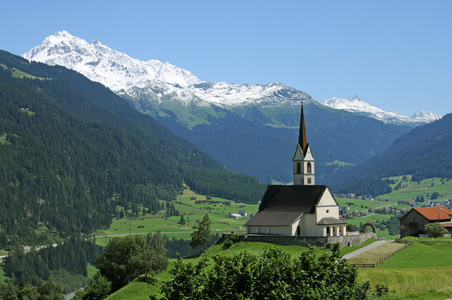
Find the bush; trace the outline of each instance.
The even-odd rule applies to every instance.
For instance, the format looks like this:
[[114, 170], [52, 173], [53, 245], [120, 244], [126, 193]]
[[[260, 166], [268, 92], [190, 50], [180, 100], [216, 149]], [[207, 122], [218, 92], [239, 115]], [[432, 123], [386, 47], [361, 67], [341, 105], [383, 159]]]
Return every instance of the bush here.
[[299, 258], [293, 259], [287, 254], [279, 250], [273, 249], [267, 250], [261, 255], [255, 255], [245, 252], [231, 256], [214, 256], [210, 262], [208, 258], [204, 258], [195, 265], [191, 263], [185, 263], [179, 258], [174, 267], [170, 272], [172, 279], [162, 285], [161, 292], [165, 299], [304, 299], [366, 299], [370, 293], [370, 282], [362, 284], [357, 281], [358, 270], [340, 256], [339, 244], [334, 244], [331, 252], [316, 254], [313, 248], [301, 254]]

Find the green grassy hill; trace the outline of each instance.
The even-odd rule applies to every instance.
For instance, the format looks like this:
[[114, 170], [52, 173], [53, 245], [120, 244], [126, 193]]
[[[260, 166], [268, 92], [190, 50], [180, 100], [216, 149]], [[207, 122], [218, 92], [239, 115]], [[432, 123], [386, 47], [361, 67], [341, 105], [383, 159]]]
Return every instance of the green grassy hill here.
[[[209, 214], [209, 217], [212, 222], [211, 227], [212, 233], [219, 233], [245, 231], [243, 224], [249, 220], [249, 216], [238, 219], [234, 219], [227, 217], [232, 213], [236, 214], [243, 209], [249, 214], [256, 213], [258, 209], [258, 204], [253, 204], [237, 203], [233, 201], [216, 197], [208, 197], [197, 194], [185, 185], [183, 193], [179, 195], [174, 205], [181, 216], [166, 216], [166, 210], [162, 210], [158, 214], [154, 215], [149, 214], [131, 218], [114, 218], [112, 224], [108, 229], [96, 231], [97, 243], [103, 245], [115, 235], [123, 235], [131, 233], [138, 234], [145, 234], [152, 232], [160, 231], [162, 235], [166, 235], [170, 237], [190, 239], [190, 233], [194, 231], [193, 227], [201, 220], [205, 214]], [[187, 223], [184, 225], [179, 224], [182, 215]]]
[[[452, 296], [452, 239], [446, 240], [418, 240], [413, 245], [398, 253], [375, 268], [360, 268], [358, 279], [363, 282], [369, 280], [373, 286], [384, 283], [392, 292], [385, 299], [444, 299]], [[298, 256], [301, 252], [306, 251], [308, 247], [294, 246], [282, 246], [266, 243], [238, 242], [227, 249], [223, 249], [223, 244], [218, 243], [207, 250], [203, 255], [208, 256], [217, 254], [222, 255], [234, 255], [244, 250], [255, 254], [263, 253], [264, 249], [274, 247], [282, 250], [293, 256]], [[159, 291], [161, 282], [169, 280], [171, 276], [167, 271], [157, 275], [151, 283], [137, 280], [113, 294], [106, 299], [147, 299], [149, 295], [159, 295]], [[360, 247], [344, 247], [341, 252], [343, 255]], [[187, 262], [195, 262], [201, 258], [197, 257], [183, 260]], [[330, 251], [318, 246], [317, 251]], [[175, 260], [170, 260], [169, 271], [172, 267]], [[374, 241], [369, 241], [362, 246]]]
[[[282, 246], [269, 243], [255, 242], [238, 242], [226, 249], [223, 242], [220, 241], [205, 251], [202, 255], [207, 257], [215, 255], [234, 255], [244, 251], [254, 254], [259, 254], [263, 253], [265, 249], [276, 248], [281, 250], [289, 254], [293, 257], [297, 257], [301, 252], [308, 251], [308, 247], [298, 246]], [[126, 286], [108, 297], [109, 300], [116, 299], [146, 299], [150, 295], [159, 295], [161, 282], [169, 280], [171, 276], [168, 271], [166, 271], [157, 275], [151, 283], [144, 282], [139, 279]], [[375, 241], [376, 240], [369, 240], [369, 241], [360, 246], [348, 247], [343, 248], [341, 252], [343, 254], [348, 253]], [[196, 257], [183, 259], [184, 261], [194, 263], [201, 259], [201, 255]], [[315, 251], [331, 251], [324, 247], [317, 247]], [[169, 271], [174, 265], [175, 259], [171, 259], [168, 269]]]
[[408, 238], [414, 241], [414, 244], [385, 261], [379, 266], [375, 268], [363, 268], [359, 270], [360, 274], [359, 279], [363, 281], [370, 280], [374, 285], [379, 284], [385, 284], [395, 293], [386, 299], [444, 299], [452, 297], [452, 239], [430, 239]]

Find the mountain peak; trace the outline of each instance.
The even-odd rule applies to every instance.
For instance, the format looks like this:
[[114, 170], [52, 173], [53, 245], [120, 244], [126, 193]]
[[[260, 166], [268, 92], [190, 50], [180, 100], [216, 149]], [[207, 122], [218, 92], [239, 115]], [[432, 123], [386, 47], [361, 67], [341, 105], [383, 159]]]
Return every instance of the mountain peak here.
[[410, 124], [429, 123], [442, 117], [431, 112], [424, 112], [426, 111], [419, 112], [410, 117], [393, 112], [385, 111], [379, 108], [374, 106], [369, 103], [364, 101], [357, 95], [352, 98], [344, 98], [332, 97], [328, 99], [321, 102], [324, 105], [328, 106], [332, 108], [345, 110], [354, 113], [358, 115], [362, 115], [370, 117], [382, 121], [386, 123], [401, 124], [405, 123]]
[[123, 53], [113, 50], [96, 40], [89, 44], [84, 40], [74, 36], [66, 31], [60, 31], [46, 38], [42, 44], [32, 49], [23, 55], [24, 58], [54, 65], [60, 65], [76, 71], [86, 76], [91, 80], [101, 83], [122, 96], [139, 99], [145, 98], [159, 102], [165, 101], [170, 102], [178, 101], [185, 105], [191, 102], [207, 105], [212, 104], [226, 107], [260, 103], [269, 106], [290, 104], [298, 106], [301, 99], [312, 99], [307, 94], [279, 83], [270, 83], [266, 85], [254, 84], [246, 84], [240, 85], [223, 82], [208, 82], [200, 80], [190, 72], [177, 67], [167, 62], [163, 63], [153, 59], [146, 61], [134, 59]]
[[168, 63], [163, 63], [157, 60], [153, 60], [148, 62], [144, 62], [134, 59], [123, 53], [111, 49], [96, 40], [90, 44], [80, 38], [73, 36], [66, 31], [60, 31], [44, 39], [42, 44], [25, 53], [23, 57], [30, 60], [34, 60], [52, 65], [61, 65], [81, 73], [90, 79], [101, 83], [108, 87], [114, 91], [127, 90], [133, 87], [143, 87], [150, 81], [161, 80], [171, 84], [176, 84], [182, 86], [187, 86], [201, 81], [189, 72], [176, 67]]

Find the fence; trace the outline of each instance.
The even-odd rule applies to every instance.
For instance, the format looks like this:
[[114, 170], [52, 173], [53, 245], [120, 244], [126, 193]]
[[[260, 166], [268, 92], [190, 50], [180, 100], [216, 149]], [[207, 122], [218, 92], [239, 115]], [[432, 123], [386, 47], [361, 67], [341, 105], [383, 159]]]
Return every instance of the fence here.
[[[413, 241], [407, 241], [405, 245], [401, 248], [393, 252], [385, 257], [381, 259], [375, 263], [371, 264], [351, 264], [357, 267], [361, 267], [365, 268], [370, 267], [375, 267], [379, 265], [386, 260], [399, 252], [405, 249], [409, 246], [413, 244]], [[405, 241], [402, 242], [405, 243]]]

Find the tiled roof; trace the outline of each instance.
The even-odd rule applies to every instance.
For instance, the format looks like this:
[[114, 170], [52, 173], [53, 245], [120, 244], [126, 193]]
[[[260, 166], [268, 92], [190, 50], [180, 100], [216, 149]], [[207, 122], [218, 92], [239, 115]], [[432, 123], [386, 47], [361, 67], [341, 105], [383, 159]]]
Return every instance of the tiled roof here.
[[440, 207], [430, 207], [414, 208], [415, 210], [429, 220], [439, 220], [452, 219], [452, 211], [442, 206], [438, 206]]
[[268, 185], [257, 214], [247, 222], [246, 221], [245, 226], [256, 225], [285, 226], [293, 224], [294, 222], [304, 214], [311, 214], [315, 213], [315, 207], [324, 193], [329, 188], [325, 185]]
[[342, 221], [341, 220], [331, 217], [326, 217], [324, 218], [323, 218], [316, 224], [321, 225], [330, 225], [341, 224], [345, 224], [348, 222]]
[[443, 227], [447, 228], [452, 227], [452, 222], [449, 222], [445, 223], [440, 223]]

